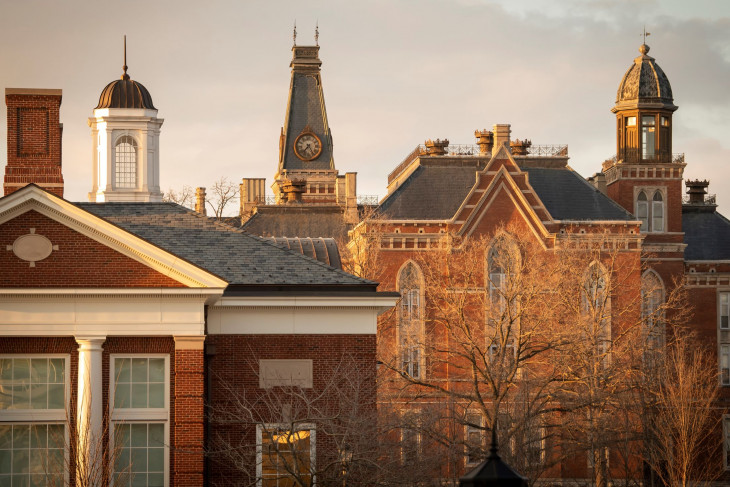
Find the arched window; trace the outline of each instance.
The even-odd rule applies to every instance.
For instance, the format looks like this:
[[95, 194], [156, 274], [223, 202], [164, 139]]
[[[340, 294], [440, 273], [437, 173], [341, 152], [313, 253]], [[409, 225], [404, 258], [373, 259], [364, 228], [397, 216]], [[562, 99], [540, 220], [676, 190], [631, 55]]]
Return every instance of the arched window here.
[[637, 216], [641, 222], [641, 226], [640, 230], [643, 232], [647, 232], [649, 229], [649, 207], [646, 195], [644, 191], [640, 191], [637, 197]]
[[664, 343], [664, 331], [662, 309], [662, 305], [664, 301], [664, 288], [660, 277], [653, 270], [648, 270], [643, 274], [641, 283], [642, 309], [642, 318], [644, 329], [644, 333], [647, 352], [645, 358], [662, 348]]
[[[653, 191], [644, 189], [637, 194], [636, 201], [636, 215], [641, 222], [641, 232], [664, 232], [664, 199], [662, 191], [658, 189]], [[650, 201], [647, 195], [652, 196]]]
[[[489, 299], [491, 306], [491, 321], [505, 318], [510, 319], [516, 318], [516, 313], [511, 313], [506, 316], [503, 316], [507, 308], [507, 302], [516, 303], [516, 296], [512, 296], [510, 283], [519, 269], [520, 256], [518, 247], [512, 239], [506, 235], [502, 235], [494, 239], [487, 256], [487, 268]], [[512, 311], [516, 311], [513, 307]]]
[[595, 261], [589, 267], [583, 286], [583, 311], [585, 323], [585, 332], [589, 341], [594, 343], [597, 358], [605, 364], [607, 363], [611, 340], [611, 302], [608, 287], [608, 277], [602, 266]]
[[652, 231], [656, 232], [660, 232], [664, 231], [664, 203], [663, 199], [662, 194], [658, 189], [654, 194], [652, 201]]
[[422, 367], [423, 355], [422, 351], [423, 341], [423, 329], [422, 308], [423, 284], [422, 273], [415, 263], [409, 261], [402, 268], [398, 276], [398, 289], [401, 294], [398, 322], [398, 338], [401, 361], [402, 371], [415, 379], [422, 378]]
[[133, 137], [126, 135], [121, 137], [116, 141], [114, 154], [115, 156], [115, 187], [132, 189], [137, 187], [137, 175], [138, 147], [136, 142]]

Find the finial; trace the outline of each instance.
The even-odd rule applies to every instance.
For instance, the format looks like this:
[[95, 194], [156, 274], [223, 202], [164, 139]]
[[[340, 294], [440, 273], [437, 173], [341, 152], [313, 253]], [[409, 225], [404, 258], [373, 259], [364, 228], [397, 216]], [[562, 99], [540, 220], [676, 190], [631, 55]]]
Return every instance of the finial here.
[[640, 46], [639, 50], [642, 55], [646, 55], [649, 52], [650, 48], [646, 43], [646, 38], [652, 34], [648, 32], [647, 33], [645, 26], [644, 27], [643, 32], [642, 37], [643, 35], [643, 44]]
[[315, 35], [315, 45], [318, 46], [319, 31], [318, 30], [318, 21], [316, 22]]
[[297, 34], [296, 27], [296, 20], [294, 21], [293, 36], [293, 46], [296, 46], [296, 38]]
[[126, 45], [126, 35], [124, 35], [124, 59], [123, 70], [123, 74], [121, 78], [123, 80], [128, 80], [131, 78], [130, 77], [127, 73], [128, 66], [127, 66]]

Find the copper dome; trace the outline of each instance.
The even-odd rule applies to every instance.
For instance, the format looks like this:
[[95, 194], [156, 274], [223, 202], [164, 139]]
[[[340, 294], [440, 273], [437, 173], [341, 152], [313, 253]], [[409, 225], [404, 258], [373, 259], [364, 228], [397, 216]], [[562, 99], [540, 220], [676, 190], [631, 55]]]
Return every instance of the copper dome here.
[[131, 80], [126, 73], [123, 77], [108, 84], [101, 93], [98, 104], [94, 109], [113, 108], [135, 108], [156, 109], [153, 104], [151, 96], [148, 91], [141, 83]]
[[616, 105], [634, 102], [639, 103], [659, 103], [664, 105], [668, 108], [674, 108], [672, 90], [668, 78], [661, 68], [657, 65], [654, 58], [648, 55], [649, 46], [642, 44], [639, 49], [641, 56], [637, 57], [620, 82], [617, 94]]

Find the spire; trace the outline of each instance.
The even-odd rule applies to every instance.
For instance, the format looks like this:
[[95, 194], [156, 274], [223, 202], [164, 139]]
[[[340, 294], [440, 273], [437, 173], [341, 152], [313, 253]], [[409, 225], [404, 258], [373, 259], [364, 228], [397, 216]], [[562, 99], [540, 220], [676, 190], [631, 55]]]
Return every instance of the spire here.
[[127, 66], [126, 45], [126, 35], [124, 35], [124, 59], [123, 70], [123, 74], [121, 78], [123, 80], [128, 80], [131, 78], [130, 77], [127, 73], [128, 66]]
[[318, 46], [319, 33], [318, 28], [318, 22], [317, 20], [315, 31], [315, 45]]
[[296, 25], [296, 20], [294, 21], [293, 34], [293, 46], [296, 46], [296, 38], [297, 34]]

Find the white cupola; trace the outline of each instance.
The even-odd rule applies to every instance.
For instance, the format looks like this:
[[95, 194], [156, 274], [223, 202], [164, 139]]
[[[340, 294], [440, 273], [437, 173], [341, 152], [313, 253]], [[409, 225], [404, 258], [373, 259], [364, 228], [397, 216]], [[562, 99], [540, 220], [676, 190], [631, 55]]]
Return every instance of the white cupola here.
[[131, 80], [127, 73], [126, 56], [126, 36], [123, 72], [121, 79], [109, 83], [102, 92], [93, 117], [89, 118], [88, 123], [92, 131], [93, 147], [93, 174], [92, 189], [88, 196], [90, 202], [154, 202], [163, 200], [159, 180], [159, 133], [164, 120], [157, 117], [157, 110], [148, 91], [141, 83]]

